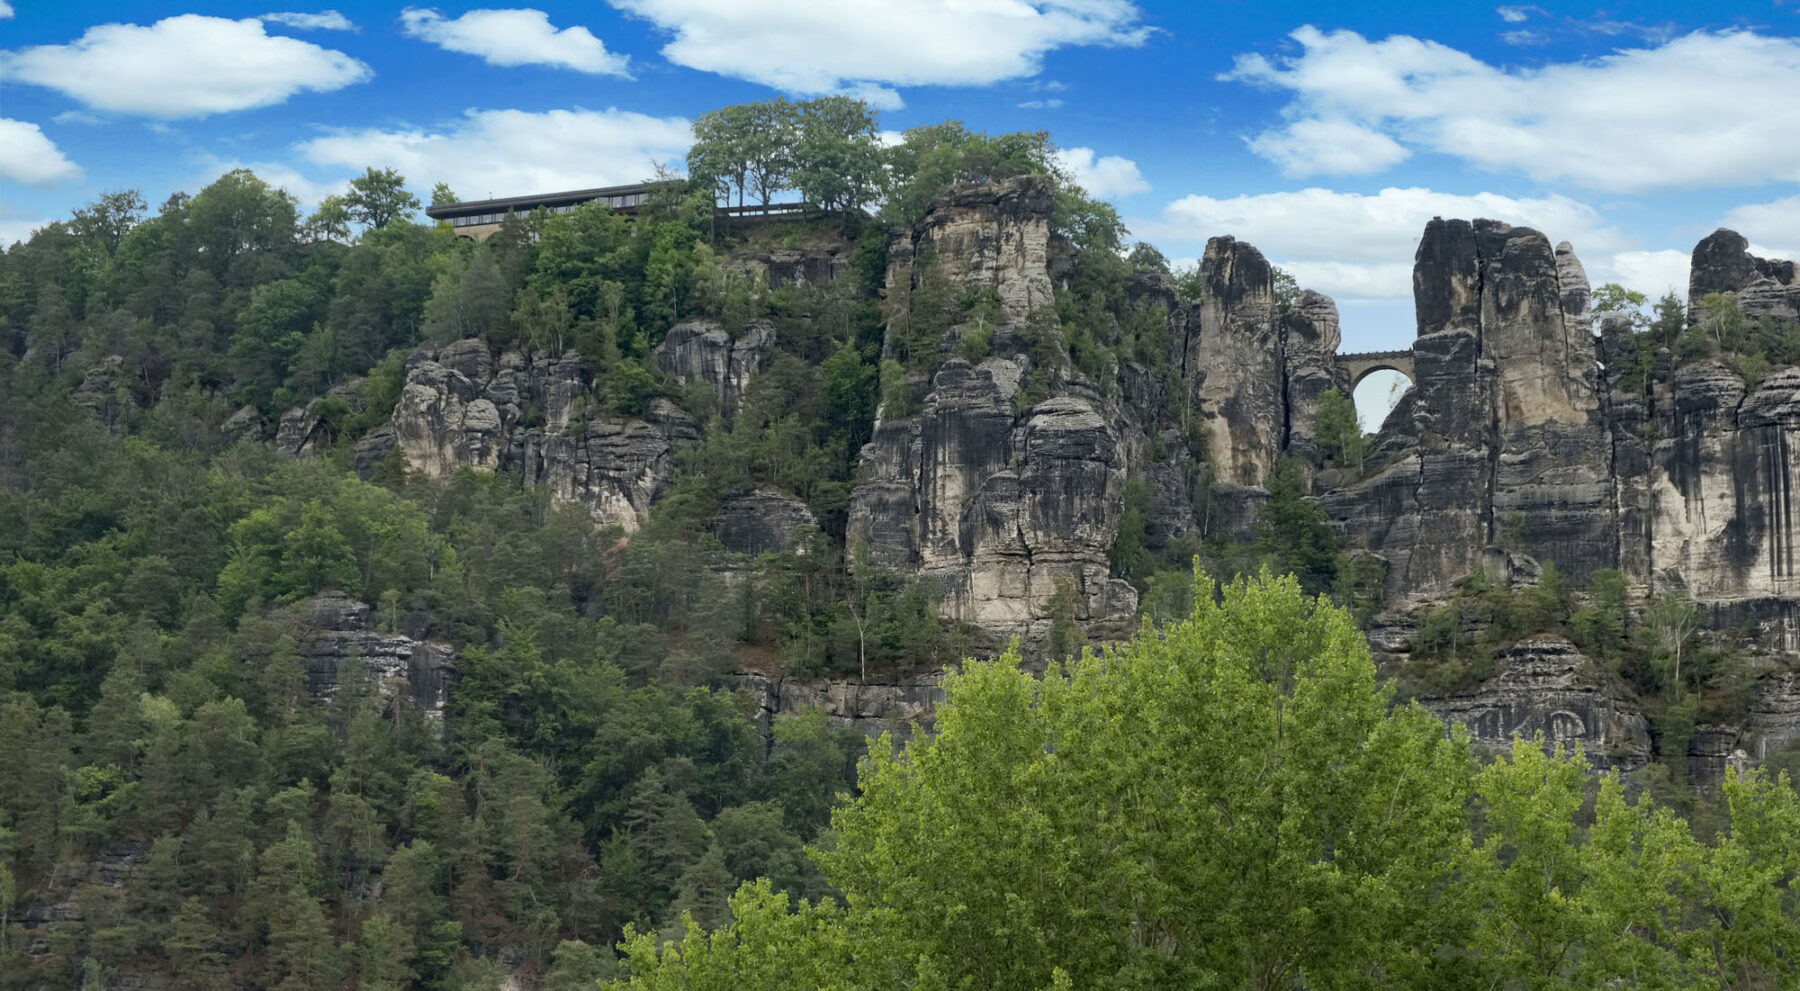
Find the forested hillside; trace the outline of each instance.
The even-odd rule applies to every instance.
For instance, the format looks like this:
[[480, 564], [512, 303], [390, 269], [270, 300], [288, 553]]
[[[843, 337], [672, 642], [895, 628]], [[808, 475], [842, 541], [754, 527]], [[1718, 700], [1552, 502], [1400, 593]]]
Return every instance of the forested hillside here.
[[[1490, 510], [1491, 535], [1422, 527], [1420, 539], [1465, 540], [1433, 570], [1368, 546], [1418, 450], [1443, 451], [1427, 370], [1397, 429], [1364, 438], [1335, 361], [1336, 309], [1227, 237], [1180, 273], [1058, 170], [1048, 136], [923, 126], [885, 149], [867, 106], [830, 98], [729, 107], [699, 119], [687, 178], [659, 175], [633, 217], [595, 206], [513, 217], [480, 243], [423, 222], [407, 177], [374, 168], [303, 218], [293, 197], [241, 169], [150, 210], [137, 192], [111, 193], [0, 257], [0, 988], [575, 988], [618, 977], [659, 987], [1518, 986], [1792, 986], [1800, 819], [1780, 744], [1759, 755], [1771, 773], [1689, 780], [1695, 725], [1741, 721], [1779, 673], [1757, 613], [1724, 634], [1683, 593], [1629, 589], [1617, 553], [1569, 578], [1529, 555], [1564, 545]], [[1481, 771], [1466, 740], [1379, 690], [1358, 623], [1375, 632], [1405, 693], [1439, 698], [1483, 687], [1510, 651], [1561, 635], [1586, 654], [1579, 689], [1632, 716], [1625, 734], [1578, 733], [1595, 764], [1633, 773], [1605, 783], [1531, 745]], [[1800, 357], [1787, 324], [1747, 319], [1731, 284], [1693, 315], [1609, 295], [1617, 388], [1643, 400], [1699, 368], [1737, 401]], [[867, 712], [772, 704], [763, 684], [936, 693], [936, 673], [968, 656], [1000, 656], [953, 685], [940, 741], [899, 756], [866, 742]], [[819, 209], [776, 222], [717, 215], [714, 203], [771, 202], [787, 190]], [[1195, 561], [1212, 574], [1292, 573], [1298, 582], [1223, 593], [1194, 578]], [[1142, 620], [1158, 625], [1118, 659], [1058, 667], [1088, 644], [1127, 639]], [[1230, 728], [1189, 740], [1174, 725]], [[1414, 579], [1437, 598], [1401, 602]]]
[[[594, 206], [555, 216], [518, 216], [480, 245], [423, 223], [401, 176], [374, 170], [303, 219], [292, 197], [242, 170], [148, 210], [137, 192], [113, 193], [0, 255], [0, 693], [0, 983], [7, 987], [113, 986], [492, 987], [501, 974], [568, 988], [609, 973], [623, 927], [668, 928], [683, 910], [717, 921], [738, 881], [767, 876], [779, 889], [816, 897], [830, 890], [801, 847], [821, 841], [834, 795], [850, 787], [863, 739], [814, 715], [779, 719], [765, 739], [753, 704], [717, 677], [728, 672], [933, 671], [963, 654], [965, 634], [937, 618], [935, 593], [909, 576], [872, 567], [851, 576], [841, 547], [847, 486], [876, 412], [883, 331], [878, 298], [889, 231], [948, 185], [1049, 169], [1044, 135], [983, 136], [952, 124], [919, 130], [878, 162], [891, 216], [869, 217], [867, 188], [819, 195], [835, 211], [796, 230], [715, 229], [709, 189], [671, 180], [630, 220]], [[415, 348], [458, 341], [579, 357], [584, 416], [637, 415], [662, 396], [679, 401], [707, 426], [647, 524], [630, 537], [506, 474], [464, 471], [445, 482], [410, 477], [397, 455], [356, 473], [354, 445], [390, 417]], [[336, 680], [309, 670], [313, 596], [331, 590], [375, 606], [371, 629], [454, 652], [454, 687], [442, 712], [411, 703], [420, 692], [363, 675], [354, 655]], [[731, 418], [657, 369], [648, 355], [677, 321], [774, 322], [781, 344]], [[721, 572], [718, 545], [699, 527], [725, 496], [767, 481], [802, 495], [820, 522], [803, 545]], [[773, 286], [761, 270], [728, 262], [810, 234], [846, 246], [843, 276], [824, 286]], [[874, 152], [872, 116], [846, 100], [806, 108], [851, 113], [828, 143], [815, 128], [799, 149], [815, 174], [840, 153]], [[296, 405], [315, 418], [306, 458], [279, 454], [279, 419]]]

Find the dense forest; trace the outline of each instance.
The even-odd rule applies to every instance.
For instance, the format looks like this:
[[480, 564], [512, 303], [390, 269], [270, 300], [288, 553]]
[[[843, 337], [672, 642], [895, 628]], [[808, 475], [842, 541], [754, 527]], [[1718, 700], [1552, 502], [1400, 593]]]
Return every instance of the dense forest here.
[[[618, 979], [646, 987], [1780, 987], [1800, 965], [1800, 802], [1787, 780], [1751, 774], [1702, 799], [1660, 780], [1655, 793], [1694, 822], [1531, 742], [1486, 769], [1416, 708], [1390, 706], [1357, 628], [1381, 596], [1287, 465], [1248, 538], [1146, 543], [1146, 489], [1130, 484], [1111, 564], [1163, 632], [1082, 660], [1083, 630], [1056, 607], [1031, 680], [1014, 653], [942, 618], [931, 583], [866, 563], [844, 539], [848, 497], [880, 403], [904, 410], [953, 322], [977, 328], [952, 345], [978, 359], [992, 299], [959, 286], [922, 285], [903, 332], [885, 325], [880, 297], [890, 240], [953, 186], [1036, 173], [1055, 184], [1052, 232], [1070, 264], [1035, 343], [1043, 368], [1102, 370], [1137, 357], [1167, 376], [1162, 323], [1127, 298], [1132, 275], [1156, 271], [1191, 295], [1198, 272], [1177, 272], [1060, 171], [1045, 133], [986, 135], [949, 121], [882, 147], [873, 111], [853, 100], [728, 107], [698, 119], [687, 179], [662, 174], [633, 218], [595, 207], [514, 217], [479, 244], [423, 222], [404, 176], [373, 168], [303, 218], [293, 197], [241, 169], [150, 211], [138, 192], [111, 193], [0, 256], [0, 988], [498, 988], [511, 979], [554, 990]], [[396, 455], [357, 471], [354, 448], [393, 411], [415, 349], [459, 341], [580, 359], [586, 415], [638, 414], [671, 399], [706, 425], [644, 527], [628, 535], [502, 472], [416, 478]], [[1647, 688], [1730, 705], [1729, 652], [1665, 671], [1700, 645], [1629, 614], [1603, 574], [1584, 592], [1551, 577], [1530, 594], [1471, 586], [1432, 629], [1425, 678], [1469, 678], [1503, 638], [1561, 629]], [[812, 713], [775, 719], [766, 738], [734, 672], [846, 677], [934, 671], [970, 654], [1001, 654], [954, 681], [935, 736], [898, 752]], [[451, 647], [457, 673], [445, 712], [425, 712], [356, 674], [315, 699], [301, 655], [310, 601], [331, 591], [371, 604], [378, 629]], [[678, 320], [772, 323], [778, 344], [731, 414], [659, 370], [649, 356]], [[768, 483], [802, 498], [819, 523], [787, 551], [729, 561], [702, 526], [726, 497]], [[816, 235], [847, 245], [845, 273], [825, 284], [776, 285], [744, 258]], [[1644, 339], [1756, 361], [1723, 310], [1706, 324], [1645, 322]], [[1360, 473], [1367, 453], [1349, 401], [1334, 392], [1320, 408], [1322, 462]], [[787, 225], [721, 225], [713, 206], [793, 191], [825, 210]], [[282, 413], [298, 406], [325, 426], [310, 458], [286, 459], [270, 447]], [[1194, 562], [1213, 574], [1292, 573], [1225, 591], [1194, 577]], [[1794, 361], [1779, 336], [1753, 352]]]

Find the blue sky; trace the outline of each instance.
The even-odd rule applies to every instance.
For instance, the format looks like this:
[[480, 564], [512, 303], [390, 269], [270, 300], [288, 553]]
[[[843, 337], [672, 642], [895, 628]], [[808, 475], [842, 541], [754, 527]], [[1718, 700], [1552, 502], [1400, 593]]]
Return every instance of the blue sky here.
[[163, 0], [0, 0], [0, 236], [6, 243], [112, 189], [139, 188], [153, 206], [175, 190], [195, 191], [226, 168], [248, 166], [311, 205], [368, 165], [399, 168], [420, 192], [443, 180], [466, 199], [637, 181], [658, 161], [679, 161], [689, 117], [721, 105], [779, 94], [857, 93], [880, 105], [886, 130], [955, 118], [986, 131], [1047, 128], [1092, 190], [1115, 203], [1135, 234], [1178, 260], [1198, 258], [1209, 235], [1236, 234], [1341, 304], [1347, 351], [1405, 346], [1412, 336], [1409, 265], [1420, 228], [1431, 215], [1498, 217], [1572, 242], [1595, 283], [1617, 280], [1653, 295], [1684, 284], [1693, 242], [1723, 223], [1740, 229], [1763, 254], [1800, 257], [1800, 2], [1540, 4], [1214, 2], [1205, 4], [1080, 0], [596, 0], [488, 8], [343, 2], [324, 7]]

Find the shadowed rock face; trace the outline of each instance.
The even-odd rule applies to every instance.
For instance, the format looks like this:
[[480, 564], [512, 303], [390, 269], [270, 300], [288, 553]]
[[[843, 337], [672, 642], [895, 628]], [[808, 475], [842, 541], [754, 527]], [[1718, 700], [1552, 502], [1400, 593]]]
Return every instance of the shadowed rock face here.
[[720, 511], [709, 523], [708, 530], [728, 551], [750, 555], [783, 551], [789, 548], [801, 527], [817, 527], [817, 520], [804, 502], [792, 495], [773, 488], [765, 487], [751, 492], [726, 497]]
[[1703, 299], [1714, 292], [1735, 295], [1746, 317], [1800, 318], [1800, 269], [1794, 261], [1764, 259], [1750, 255], [1748, 241], [1735, 231], [1720, 228], [1696, 245], [1691, 258], [1689, 293], [1689, 320], [1699, 320]]
[[391, 706], [398, 702], [414, 707], [433, 719], [442, 718], [455, 668], [455, 656], [448, 646], [369, 629], [371, 607], [339, 592], [325, 592], [295, 607], [294, 614], [302, 623], [299, 645], [307, 676], [309, 692], [319, 701], [329, 700], [339, 688], [346, 664], [359, 664], [377, 693]]
[[1541, 732], [1547, 745], [1582, 745], [1596, 769], [1634, 770], [1645, 766], [1652, 748], [1646, 721], [1634, 705], [1602, 688], [1590, 673], [1594, 666], [1567, 640], [1559, 637], [1542, 637], [1516, 644], [1496, 661], [1495, 674], [1473, 691], [1452, 696], [1420, 699], [1421, 703], [1445, 721], [1466, 725], [1477, 748], [1495, 753], [1509, 749], [1514, 736], [1529, 738]]
[[1581, 266], [1566, 243], [1554, 249], [1541, 233], [1490, 221], [1433, 220], [1417, 252], [1414, 281], [1420, 333], [1414, 345], [1416, 385], [1386, 422], [1376, 452], [1396, 455], [1375, 479], [1326, 495], [1325, 505], [1347, 534], [1360, 534], [1390, 561], [1389, 592], [1394, 598], [1442, 596], [1456, 579], [1473, 571], [1483, 547], [1503, 537], [1530, 556], [1553, 561], [1578, 582], [1596, 568], [1615, 566], [1618, 535], [1611, 469], [1612, 451], [1596, 379], [1596, 358], [1587, 313], [1589, 291]]

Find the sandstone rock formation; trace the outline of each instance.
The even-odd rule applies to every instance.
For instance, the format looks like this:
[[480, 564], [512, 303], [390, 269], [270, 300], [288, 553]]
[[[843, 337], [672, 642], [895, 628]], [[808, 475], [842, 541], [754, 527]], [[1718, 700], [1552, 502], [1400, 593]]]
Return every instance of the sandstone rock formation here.
[[[952, 190], [891, 242], [885, 290], [889, 357], [904, 361], [913, 399], [880, 411], [849, 503], [843, 547], [866, 546], [869, 561], [934, 581], [946, 615], [997, 636], [1042, 637], [1059, 587], [1073, 588], [1076, 618], [1101, 637], [1132, 626], [1136, 594], [1108, 568], [1128, 479], [1141, 482], [1149, 498], [1145, 533], [1153, 549], [1182, 534], [1247, 538], [1279, 458], [1316, 463], [1316, 407], [1325, 390], [1349, 388], [1334, 302], [1309, 291], [1278, 313], [1270, 263], [1254, 247], [1223, 236], [1208, 241], [1195, 300], [1182, 300], [1167, 275], [1140, 271], [1126, 285], [1127, 304], [1164, 322], [1167, 361], [1120, 350], [1116, 374], [1059, 360], [1038, 341], [1074, 265], [1050, 230], [1051, 186], [1026, 177]], [[1436, 220], [1427, 225], [1415, 259], [1414, 382], [1371, 445], [1368, 477], [1322, 471], [1313, 489], [1346, 543], [1382, 566], [1390, 617], [1372, 634], [1380, 650], [1403, 656], [1412, 632], [1406, 608], [1442, 601], [1462, 578], [1486, 566], [1527, 585], [1551, 564], [1579, 587], [1595, 569], [1619, 568], [1637, 593], [1680, 588], [1698, 600], [1715, 625], [1745, 626], [1763, 650], [1800, 652], [1800, 513], [1792, 496], [1800, 476], [1800, 369], [1775, 369], [1754, 386], [1720, 362], [1679, 363], [1667, 350], [1650, 356], [1617, 316], [1593, 317], [1586, 275], [1571, 246], [1495, 220]], [[699, 424], [665, 399], [635, 418], [592, 414], [576, 356], [494, 354], [473, 340], [415, 354], [390, 430], [369, 433], [354, 454], [365, 473], [393, 451], [410, 470], [437, 477], [462, 467], [511, 471], [587, 508], [595, 521], [636, 529], [668, 483], [679, 448], [698, 439]], [[1534, 641], [1515, 649], [1478, 693], [1433, 704], [1502, 736], [1521, 726], [1594, 742], [1624, 767], [1641, 761], [1649, 745], [1631, 705], [1588, 679], [1568, 644]], [[653, 358], [675, 380], [706, 385], [728, 415], [775, 343], [772, 327], [754, 322], [735, 336], [698, 320], [673, 327]], [[1721, 230], [1696, 247], [1691, 299], [1726, 292], [1754, 319], [1800, 318], [1794, 265], [1751, 257], [1743, 237]], [[707, 529], [729, 549], [750, 555], [789, 547], [796, 531], [819, 522], [787, 492], [730, 492]], [[1759, 696], [1758, 729], [1696, 735], [1696, 776], [1795, 736], [1800, 705], [1773, 673]], [[987, 356], [955, 354], [973, 324], [925, 322], [923, 288], [944, 287], [994, 298]], [[842, 255], [808, 250], [779, 274], [773, 256], [756, 260], [776, 283], [816, 282], [834, 277]], [[283, 425], [284, 446], [303, 447], [312, 428], [303, 416]], [[872, 704], [832, 697], [842, 719], [863, 719]], [[812, 697], [779, 687], [761, 690], [765, 699]], [[920, 343], [920, 325], [942, 336]]]
[[430, 719], [442, 719], [455, 669], [454, 654], [448, 647], [370, 628], [371, 607], [342, 593], [325, 591], [294, 609], [301, 624], [300, 648], [311, 695], [322, 702], [331, 698], [343, 681], [345, 664], [361, 664], [365, 676], [389, 708], [398, 703], [423, 712]]
[[1720, 228], [1696, 245], [1691, 258], [1688, 302], [1690, 320], [1700, 319], [1703, 299], [1712, 292], [1734, 295], [1746, 317], [1800, 319], [1800, 268], [1794, 261], [1763, 259], [1750, 254], [1747, 239], [1734, 231]]
[[[460, 469], [519, 471], [528, 482], [547, 486], [555, 499], [582, 503], [596, 522], [636, 530], [674, 472], [676, 449], [698, 439], [698, 423], [667, 399], [654, 400], [640, 418], [595, 413], [576, 419], [586, 393], [577, 355], [533, 356], [510, 350], [495, 360], [482, 340], [465, 340], [417, 353], [408, 361], [407, 378], [393, 417], [393, 440], [408, 470], [438, 479]], [[368, 447], [355, 452], [359, 467], [380, 460], [386, 439], [371, 436]]]
[[675, 325], [653, 352], [657, 366], [684, 384], [697, 381], [712, 386], [722, 412], [728, 416], [735, 410], [738, 398], [754, 374], [761, 369], [765, 355], [775, 342], [775, 327], [766, 320], [751, 321], [734, 339], [715, 321], [690, 321]]
[[1501, 538], [1540, 560], [1552, 560], [1579, 583], [1594, 569], [1614, 566], [1618, 538], [1609, 440], [1599, 391], [1585, 277], [1567, 245], [1555, 250], [1541, 233], [1489, 221], [1431, 221], [1418, 250], [1414, 280], [1420, 332], [1414, 346], [1415, 384], [1383, 426], [1375, 454], [1389, 460], [1373, 479], [1326, 495], [1324, 503], [1347, 535], [1357, 535], [1390, 562], [1388, 594], [1394, 598], [1439, 596], [1476, 567], [1483, 548]]
[[1592, 665], [1568, 640], [1558, 637], [1538, 637], [1514, 645], [1496, 661], [1495, 673], [1473, 692], [1451, 696], [1420, 699], [1421, 703], [1446, 721], [1467, 725], [1473, 743], [1480, 749], [1497, 752], [1509, 749], [1514, 736], [1529, 738], [1541, 732], [1547, 744], [1582, 745], [1590, 762], [1600, 769], [1636, 770], [1647, 763], [1652, 748], [1646, 720], [1633, 704], [1602, 687]]
[[[1185, 346], [1182, 366], [1207, 429], [1210, 469], [1219, 483], [1254, 487], [1266, 481], [1282, 448], [1286, 424], [1283, 352], [1275, 310], [1272, 267], [1256, 248], [1228, 237], [1210, 239], [1201, 266], [1202, 292]], [[1316, 316], [1325, 317], [1315, 301]]]
[[941, 675], [931, 674], [911, 678], [873, 682], [792, 679], [753, 673], [740, 676], [735, 686], [747, 693], [757, 707], [757, 722], [767, 740], [773, 720], [783, 715], [815, 709], [823, 710], [832, 724], [851, 727], [872, 738], [889, 731], [902, 743], [918, 730], [931, 728], [935, 710], [944, 698]]
[[750, 555], [788, 550], [801, 527], [817, 527], [818, 521], [804, 502], [791, 494], [769, 487], [726, 497], [719, 511], [709, 523], [709, 531], [728, 551]]

